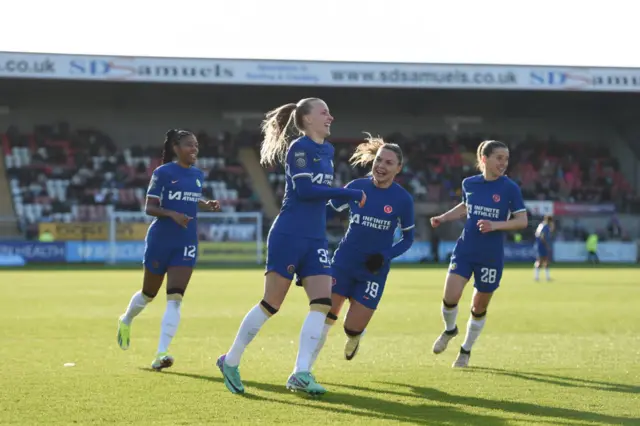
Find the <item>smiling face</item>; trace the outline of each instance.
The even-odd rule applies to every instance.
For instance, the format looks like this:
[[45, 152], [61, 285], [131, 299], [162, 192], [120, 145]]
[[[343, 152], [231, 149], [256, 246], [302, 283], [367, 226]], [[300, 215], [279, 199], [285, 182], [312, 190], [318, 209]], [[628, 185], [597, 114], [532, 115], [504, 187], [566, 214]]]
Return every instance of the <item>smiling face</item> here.
[[302, 117], [304, 131], [311, 135], [313, 135], [323, 139], [330, 135], [331, 125], [334, 119], [331, 115], [328, 107], [326, 103], [318, 98], [310, 102], [309, 100], [308, 109]]
[[181, 138], [178, 143], [173, 146], [174, 152], [179, 162], [185, 165], [191, 166], [195, 164], [197, 160], [199, 149], [197, 138], [193, 135], [186, 135]]
[[372, 168], [372, 174], [378, 186], [383, 187], [389, 187], [397, 175], [401, 171], [402, 167], [399, 156], [392, 150], [381, 147], [378, 151], [374, 160]]
[[508, 166], [509, 160], [509, 149], [500, 147], [502, 148], [493, 149], [490, 155], [481, 157], [483, 162], [485, 171], [488, 177], [492, 177], [496, 178], [501, 176], [505, 173]]

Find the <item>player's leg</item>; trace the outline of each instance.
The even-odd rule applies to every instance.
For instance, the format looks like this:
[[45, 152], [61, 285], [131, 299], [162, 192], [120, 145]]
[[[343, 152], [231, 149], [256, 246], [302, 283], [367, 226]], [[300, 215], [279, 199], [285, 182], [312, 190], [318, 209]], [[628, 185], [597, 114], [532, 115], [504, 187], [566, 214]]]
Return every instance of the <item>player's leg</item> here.
[[536, 260], [534, 263], [534, 279], [535, 281], [539, 281], [539, 272], [541, 265], [542, 261], [539, 252], [536, 259]]
[[357, 354], [360, 348], [361, 340], [364, 335], [366, 328], [382, 297], [387, 277], [388, 271], [382, 271], [376, 274], [371, 274], [367, 273], [358, 275], [358, 280], [354, 285], [351, 293], [350, 306], [345, 319], [344, 326], [344, 331], [347, 337], [344, 350], [344, 355], [346, 360], [352, 360]]
[[443, 298], [441, 308], [442, 316], [445, 328], [444, 330], [434, 343], [432, 349], [434, 354], [439, 354], [445, 351], [450, 341], [460, 333], [456, 323], [458, 311], [458, 304], [464, 289], [473, 272], [472, 266], [468, 261], [458, 258], [452, 258], [445, 282]]
[[131, 325], [134, 318], [142, 312], [147, 305], [154, 299], [162, 285], [166, 269], [167, 250], [159, 248], [154, 245], [146, 245], [143, 262], [144, 266], [144, 272], [142, 290], [135, 293], [130, 300], [129, 304], [124, 314], [119, 317], [117, 336], [117, 341], [120, 347], [124, 350], [128, 349], [130, 345]]
[[322, 335], [318, 346], [312, 357], [311, 364], [312, 369], [317, 358], [325, 343], [330, 330], [337, 320], [345, 300], [349, 297], [352, 286], [352, 281], [349, 272], [339, 268], [332, 268], [332, 294], [331, 298], [332, 302], [331, 310], [327, 315]]
[[551, 281], [550, 273], [549, 268], [549, 258], [550, 257], [546, 256], [542, 258], [540, 264], [542, 268], [544, 268], [545, 273], [545, 277], [546, 281]]
[[486, 321], [487, 308], [495, 290], [499, 287], [503, 269], [502, 265], [492, 266], [474, 265], [474, 292], [472, 302], [471, 313], [468, 322], [465, 338], [457, 358], [453, 363], [453, 367], [467, 367], [469, 362], [472, 347], [481, 333]]
[[181, 306], [182, 300], [192, 275], [193, 269], [191, 265], [187, 266], [183, 266], [184, 263], [193, 263], [190, 261], [186, 261], [181, 257], [172, 263], [180, 264], [177, 266], [170, 266], [167, 271], [167, 305], [161, 323], [161, 329], [156, 357], [152, 364], [152, 368], [158, 371], [173, 365], [175, 359], [168, 352], [169, 346], [176, 333], [181, 317]]
[[267, 262], [264, 286], [264, 292], [262, 300], [247, 313], [240, 325], [239, 329], [232, 345], [228, 352], [219, 357], [216, 364], [224, 376], [226, 387], [233, 393], [243, 393], [244, 391], [239, 372], [239, 365], [243, 354], [246, 348], [270, 317], [276, 314], [280, 308], [290, 288], [299, 256], [298, 248], [295, 239], [290, 239], [287, 243], [287, 237], [277, 234], [270, 234], [268, 239]]
[[324, 240], [314, 240], [308, 239], [304, 258], [302, 259], [298, 273], [302, 279], [302, 283], [309, 300], [309, 311], [300, 331], [299, 347], [293, 372], [288, 379], [286, 387], [294, 391], [300, 390], [312, 394], [323, 394], [327, 391], [315, 381], [315, 377], [311, 373], [311, 365], [313, 357], [317, 355], [327, 316], [332, 308], [332, 283], [331, 268], [328, 250], [328, 242]]

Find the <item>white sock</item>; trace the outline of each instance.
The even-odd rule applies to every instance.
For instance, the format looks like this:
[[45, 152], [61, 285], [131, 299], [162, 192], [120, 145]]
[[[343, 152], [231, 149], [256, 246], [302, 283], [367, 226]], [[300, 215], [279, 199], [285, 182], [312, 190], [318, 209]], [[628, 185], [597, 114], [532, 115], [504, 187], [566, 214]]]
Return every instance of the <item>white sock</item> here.
[[535, 273], [535, 280], [538, 280], [539, 278], [539, 267], [537, 266], [534, 267]]
[[323, 331], [318, 345], [312, 356], [310, 364], [310, 370], [312, 369], [321, 350], [326, 342], [327, 337], [330, 330], [333, 325], [334, 324], [331, 324], [325, 323]]
[[181, 315], [180, 311], [181, 305], [181, 300], [168, 300], [165, 312], [161, 324], [161, 331], [157, 353], [163, 353], [168, 352], [168, 348], [172, 340], [176, 333], [180, 320]]
[[546, 279], [548, 282], [551, 278], [550, 277], [550, 273], [549, 268], [545, 268], [545, 273]]
[[128, 325], [130, 325], [132, 321], [137, 315], [141, 313], [149, 302], [153, 300], [142, 293], [142, 291], [137, 291], [132, 297], [127, 308], [126, 312], [122, 318], [122, 322]]
[[325, 324], [326, 313], [315, 311], [310, 311], [304, 322], [300, 333], [299, 346], [296, 362], [294, 370], [294, 374], [300, 372], [310, 372], [311, 364], [314, 353], [318, 348], [320, 344]]
[[259, 331], [264, 324], [271, 316], [268, 316], [260, 305], [256, 305], [250, 310], [244, 318], [241, 324], [235, 339], [225, 358], [225, 363], [230, 366], [234, 367], [239, 365], [243, 352]]
[[458, 310], [458, 306], [451, 308], [447, 308], [443, 303], [442, 308], [442, 313], [443, 319], [445, 326], [445, 330], [448, 331], [454, 330], [456, 326], [456, 322]]
[[465, 339], [462, 345], [462, 348], [467, 351], [471, 351], [472, 347], [479, 336], [484, 326], [486, 319], [486, 315], [481, 318], [476, 318], [471, 315], [467, 325], [467, 329]]

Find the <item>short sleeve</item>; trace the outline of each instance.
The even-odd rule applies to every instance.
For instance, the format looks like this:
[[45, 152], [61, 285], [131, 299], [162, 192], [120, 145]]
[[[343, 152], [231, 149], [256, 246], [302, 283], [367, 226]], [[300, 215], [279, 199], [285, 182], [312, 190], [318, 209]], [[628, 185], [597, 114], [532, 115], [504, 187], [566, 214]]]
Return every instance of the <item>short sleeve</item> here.
[[522, 195], [520, 187], [513, 182], [509, 206], [509, 209], [512, 214], [514, 214], [522, 212], [526, 212], [526, 209]]
[[400, 222], [400, 227], [402, 231], [407, 231], [415, 227], [415, 213], [414, 202], [412, 196], [407, 194], [407, 196], [403, 206], [401, 214], [399, 218]]
[[465, 187], [465, 182], [464, 179], [461, 185], [461, 203], [466, 204], [467, 201]]
[[310, 157], [304, 148], [298, 144], [294, 144], [288, 152], [287, 155], [285, 168], [288, 175], [294, 180], [301, 177], [307, 177], [311, 178], [313, 174], [310, 167]]
[[161, 198], [165, 185], [165, 180], [164, 175], [158, 167], [153, 173], [147, 190], [147, 197], [156, 198]]

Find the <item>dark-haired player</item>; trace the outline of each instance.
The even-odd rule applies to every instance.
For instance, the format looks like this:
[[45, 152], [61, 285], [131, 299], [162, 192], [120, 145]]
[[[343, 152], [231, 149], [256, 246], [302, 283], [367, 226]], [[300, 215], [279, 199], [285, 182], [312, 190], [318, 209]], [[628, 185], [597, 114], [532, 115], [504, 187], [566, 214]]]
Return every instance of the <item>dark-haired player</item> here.
[[535, 280], [539, 281], [539, 270], [542, 266], [545, 270], [546, 281], [551, 281], [549, 266], [552, 246], [551, 235], [554, 229], [554, 224], [553, 217], [547, 215], [543, 217], [543, 222], [539, 224], [535, 232], [535, 246], [537, 258], [534, 265], [535, 276]]
[[124, 350], [129, 348], [132, 321], [157, 295], [166, 274], [167, 278], [167, 306], [161, 325], [161, 332], [156, 357], [150, 367], [158, 371], [173, 365], [174, 359], [168, 352], [168, 348], [176, 332], [180, 319], [180, 306], [196, 262], [198, 245], [196, 217], [199, 205], [210, 211], [220, 211], [219, 202], [212, 200], [206, 201], [202, 199], [202, 188], [204, 177], [202, 171], [195, 167], [198, 151], [198, 141], [190, 131], [173, 129], [167, 132], [162, 157], [163, 164], [154, 170], [148, 189], [145, 210], [146, 214], [155, 217], [149, 227], [145, 241], [144, 266], [144, 275], [142, 289], [134, 294], [125, 313], [119, 318], [117, 340], [120, 347]]
[[[238, 368], [243, 352], [268, 319], [278, 312], [290, 287], [294, 274], [300, 276], [310, 302], [310, 311], [302, 326], [298, 353], [294, 370], [287, 382], [286, 387], [291, 390], [298, 390], [313, 394], [322, 394], [326, 392], [310, 372], [312, 357], [318, 346], [323, 330], [326, 316], [331, 308], [331, 266], [326, 235], [326, 201], [334, 198], [358, 201], [360, 205], [364, 205], [366, 197], [362, 190], [339, 188], [332, 188], [334, 147], [325, 140], [329, 135], [333, 119], [325, 102], [317, 98], [307, 98], [295, 103], [286, 104], [268, 113], [262, 127], [264, 138], [261, 148], [261, 164], [270, 166], [280, 162], [285, 166], [286, 181], [285, 194], [280, 213], [272, 225], [267, 242], [267, 261], [263, 299], [249, 311], [243, 320], [234, 342], [229, 351], [218, 359], [217, 364], [223, 375], [226, 387], [233, 393], [244, 393]], [[293, 125], [302, 136], [289, 144], [287, 136]]]
[[[499, 287], [504, 265], [504, 231], [523, 229], [527, 226], [527, 215], [520, 189], [515, 182], [504, 175], [509, 162], [509, 150], [504, 143], [496, 141], [483, 141], [477, 149], [478, 168], [481, 174], [464, 179], [462, 183], [462, 202], [451, 210], [440, 216], [431, 218], [431, 223], [434, 228], [445, 222], [466, 217], [466, 223], [454, 249], [445, 284], [442, 308], [445, 330], [433, 344], [433, 353], [438, 354], [445, 350], [450, 340], [458, 334], [456, 322], [458, 310], [457, 306], [465, 286], [473, 274], [475, 288], [472, 301], [471, 315], [467, 327], [466, 336], [453, 367], [468, 367], [471, 350], [485, 323], [488, 305], [494, 292]], [[514, 215], [513, 219], [509, 221], [510, 215]]]
[[[325, 341], [330, 328], [335, 323], [346, 298], [351, 302], [344, 323], [344, 331], [347, 337], [344, 353], [346, 360], [352, 360], [357, 353], [360, 345], [360, 340], [374, 313], [382, 297], [390, 267], [391, 260], [405, 253], [412, 245], [414, 238], [414, 205], [412, 196], [401, 186], [393, 181], [402, 168], [403, 164], [402, 150], [397, 144], [385, 143], [382, 139], [369, 137], [366, 142], [359, 145], [351, 158], [351, 165], [356, 166], [366, 166], [373, 162], [370, 176], [352, 181], [346, 187], [363, 190], [367, 197], [367, 204], [361, 207], [356, 202], [341, 202], [333, 200], [328, 204], [328, 217], [350, 208], [350, 225], [334, 254], [332, 263], [334, 283], [332, 290], [332, 308], [327, 317], [320, 347], [314, 356], [314, 360]], [[399, 226], [402, 232], [402, 239], [394, 246], [394, 233]]]

